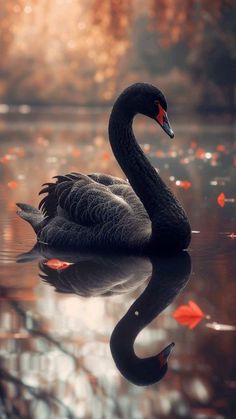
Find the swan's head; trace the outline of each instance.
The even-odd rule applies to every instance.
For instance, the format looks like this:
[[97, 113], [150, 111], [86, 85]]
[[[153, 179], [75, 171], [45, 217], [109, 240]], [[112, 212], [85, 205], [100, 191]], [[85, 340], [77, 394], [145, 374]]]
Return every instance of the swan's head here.
[[144, 83], [137, 83], [130, 86], [122, 93], [118, 99], [119, 104], [123, 104], [125, 112], [135, 115], [135, 114], [139, 113], [154, 119], [171, 138], [174, 138], [174, 133], [170, 125], [167, 115], [167, 103], [165, 98], [163, 94], [159, 89], [154, 86], [150, 84]]
[[168, 369], [168, 359], [171, 352], [174, 346], [173, 342], [166, 347], [157, 355], [146, 358], [139, 358], [135, 353], [131, 341], [129, 347], [127, 343], [123, 343], [128, 339], [127, 335], [123, 337], [123, 342], [121, 340], [117, 342], [117, 338], [116, 334], [118, 334], [116, 328], [111, 337], [110, 343], [110, 347], [112, 355], [117, 367], [123, 376], [129, 381], [136, 385], [140, 386], [144, 386], [151, 385], [161, 380], [165, 375]]

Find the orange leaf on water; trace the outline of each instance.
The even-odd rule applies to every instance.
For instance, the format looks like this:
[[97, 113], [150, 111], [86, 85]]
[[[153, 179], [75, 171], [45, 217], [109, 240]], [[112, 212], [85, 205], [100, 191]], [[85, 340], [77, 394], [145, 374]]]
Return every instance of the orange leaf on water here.
[[161, 158], [165, 157], [165, 153], [161, 150], [157, 150], [155, 153], [157, 157]]
[[48, 266], [52, 269], [59, 270], [63, 270], [69, 267], [69, 266], [73, 264], [73, 263], [65, 261], [64, 261], [57, 259], [51, 259], [44, 263], [44, 264]]
[[201, 159], [205, 157], [205, 149], [201, 148], [199, 148], [197, 149], [195, 154], [196, 158]]
[[226, 146], [223, 144], [218, 144], [216, 148], [217, 151], [221, 152], [225, 152], [226, 150]]
[[18, 185], [16, 181], [12, 180], [13, 181], [9, 181], [7, 184], [7, 186], [11, 189], [16, 189]]
[[176, 185], [186, 190], [190, 188], [191, 188], [192, 184], [190, 181], [184, 180], [178, 180], [174, 183], [176, 183]]
[[72, 151], [72, 155], [75, 157], [80, 157], [81, 154], [81, 150], [78, 148], [74, 148]]
[[180, 324], [184, 325], [190, 328], [191, 329], [195, 328], [200, 321], [205, 317], [205, 315], [199, 306], [193, 301], [189, 301], [187, 305], [182, 305], [177, 308], [173, 314], [173, 318]]
[[190, 181], [182, 181], [181, 183], [181, 187], [186, 190], [190, 188], [191, 188], [192, 185]]
[[220, 206], [223, 208], [225, 204], [225, 195], [223, 192], [219, 194], [217, 198], [217, 202], [219, 205]]
[[20, 147], [16, 146], [14, 147], [10, 147], [8, 150], [8, 152], [10, 155], [13, 154], [19, 157], [24, 157], [25, 153], [24, 149], [22, 148], [24, 147]]
[[10, 155], [5, 155], [1, 157], [0, 158], [0, 163], [4, 163], [3, 164], [7, 163], [10, 159]]
[[194, 139], [193, 139], [190, 144], [190, 146], [192, 149], [196, 149], [198, 144], [197, 145], [197, 141]]
[[102, 153], [102, 160], [106, 161], [110, 160], [111, 157], [109, 153], [105, 151]]

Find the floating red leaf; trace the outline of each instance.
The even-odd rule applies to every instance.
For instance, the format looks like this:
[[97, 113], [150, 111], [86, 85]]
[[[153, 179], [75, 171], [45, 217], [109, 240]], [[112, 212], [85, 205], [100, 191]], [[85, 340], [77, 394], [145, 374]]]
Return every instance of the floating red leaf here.
[[192, 185], [190, 181], [186, 180], [177, 180], [176, 183], [176, 185], [186, 190], [190, 188], [191, 188]]
[[225, 195], [223, 192], [219, 194], [217, 198], [217, 201], [220, 207], [221, 206], [223, 208], [225, 204]]
[[25, 153], [24, 149], [22, 147], [14, 146], [16, 147], [12, 147], [8, 149], [8, 152], [10, 155], [13, 154], [19, 157], [24, 157]]
[[174, 319], [179, 323], [188, 327], [191, 329], [195, 328], [200, 321], [205, 317], [205, 315], [198, 305], [193, 301], [189, 301], [187, 305], [182, 305], [178, 307], [175, 311], [173, 315]]
[[192, 149], [196, 149], [198, 144], [197, 143], [197, 142], [194, 138], [191, 142], [190, 146]]
[[16, 189], [18, 185], [18, 183], [16, 181], [12, 180], [13, 181], [9, 181], [7, 184], [7, 186], [11, 189]]
[[191, 188], [192, 185], [190, 181], [184, 180], [186, 181], [182, 181], [181, 184], [181, 186], [182, 188], [187, 190], [187, 189]]
[[201, 159], [203, 159], [205, 156], [205, 149], [201, 148], [197, 148], [195, 154], [196, 158]]
[[48, 266], [52, 269], [59, 270], [63, 270], [67, 268], [71, 265], [73, 264], [73, 263], [57, 259], [51, 259], [44, 263], [44, 264]]
[[111, 157], [109, 153], [105, 151], [102, 153], [102, 160], [107, 161], [111, 159]]
[[72, 151], [73, 158], [74, 157], [80, 157], [81, 153], [81, 150], [78, 148], [74, 148]]
[[225, 152], [227, 150], [225, 145], [223, 144], [218, 144], [216, 148], [217, 151], [221, 152]]

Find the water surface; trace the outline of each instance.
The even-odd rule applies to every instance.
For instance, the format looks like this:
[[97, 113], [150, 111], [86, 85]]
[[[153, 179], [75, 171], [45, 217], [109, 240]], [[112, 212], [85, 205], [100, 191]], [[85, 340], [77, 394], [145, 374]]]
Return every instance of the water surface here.
[[[83, 280], [81, 289], [71, 275], [58, 285], [58, 270], [53, 270], [50, 282], [45, 279], [45, 261], [53, 256], [44, 253], [18, 256], [29, 252], [35, 243], [35, 236], [30, 226], [16, 216], [15, 202], [22, 201], [36, 205], [39, 201], [38, 192], [42, 184], [58, 173], [67, 173], [72, 171], [99, 172], [123, 176], [111, 153], [106, 135], [107, 111], [93, 110], [29, 109], [25, 107], [3, 115], [0, 120], [1, 151], [0, 156], [0, 198], [1, 202], [0, 227], [2, 239], [0, 245], [0, 287], [1, 309], [0, 325], [1, 387], [1, 417], [22, 418], [133, 418], [235, 418], [236, 382], [235, 343], [236, 325], [235, 303], [236, 293], [236, 189], [236, 138], [234, 125], [228, 120], [222, 126], [214, 120], [190, 116], [183, 124], [177, 117], [173, 125], [176, 135], [172, 142], [150, 121], [140, 118], [136, 123], [136, 133], [145, 152], [184, 205], [191, 221], [193, 237], [188, 251], [192, 261], [192, 270], [168, 307], [141, 331], [135, 343], [135, 350], [138, 356], [145, 357], [156, 354], [171, 342], [176, 342], [169, 361], [169, 371], [159, 383], [146, 387], [139, 387], [126, 380], [117, 369], [110, 352], [109, 341], [114, 327], [147, 285], [152, 271], [152, 262], [147, 258], [109, 260], [109, 256], [91, 261], [78, 255], [78, 274]], [[178, 306], [185, 305], [194, 300], [204, 314], [202, 320], [192, 329], [177, 322], [173, 316]]]

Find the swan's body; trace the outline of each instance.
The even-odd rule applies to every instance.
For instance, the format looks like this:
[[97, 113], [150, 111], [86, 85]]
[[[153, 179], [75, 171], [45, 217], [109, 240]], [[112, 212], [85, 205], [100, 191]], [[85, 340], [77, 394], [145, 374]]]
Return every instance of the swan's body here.
[[38, 240], [54, 247], [80, 249], [101, 249], [145, 252], [153, 249], [168, 252], [175, 252], [186, 248], [190, 241], [190, 226], [186, 215], [181, 205], [162, 180], [143, 153], [136, 140], [132, 130], [132, 123], [134, 117], [138, 112], [157, 120], [164, 130], [173, 138], [173, 133], [169, 125], [166, 113], [166, 101], [161, 92], [153, 86], [144, 83], [131, 86], [122, 93], [114, 104], [109, 123], [109, 136], [113, 152], [130, 183], [124, 180], [107, 175], [95, 174], [85, 175], [78, 173], [73, 173], [63, 176], [57, 176], [56, 183], [48, 183], [41, 193], [48, 193], [41, 202], [38, 210], [25, 204], [17, 204], [21, 209], [19, 215], [31, 223], [37, 234]]

